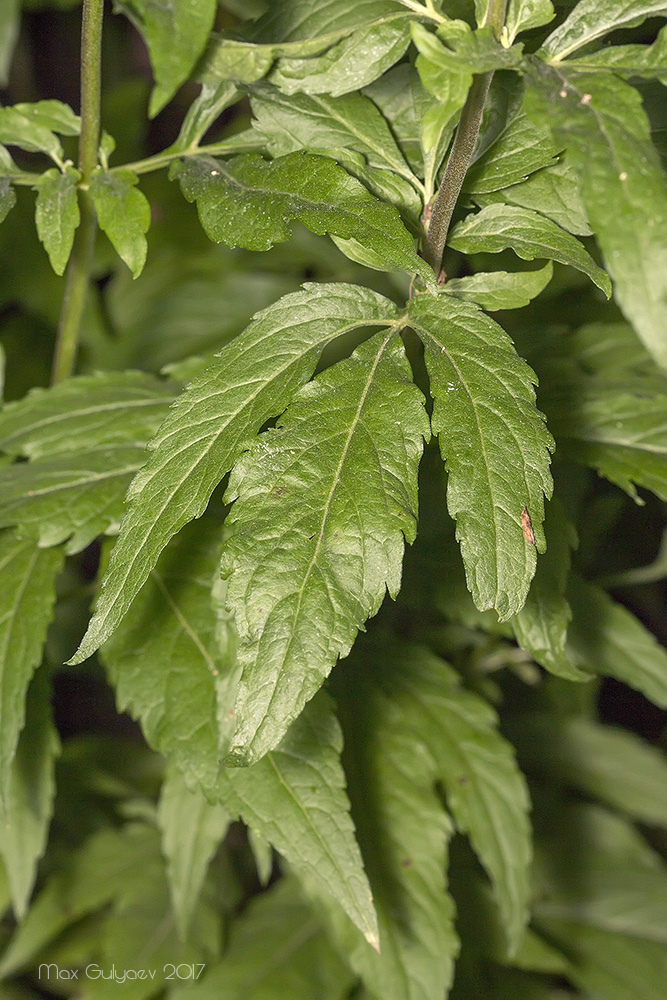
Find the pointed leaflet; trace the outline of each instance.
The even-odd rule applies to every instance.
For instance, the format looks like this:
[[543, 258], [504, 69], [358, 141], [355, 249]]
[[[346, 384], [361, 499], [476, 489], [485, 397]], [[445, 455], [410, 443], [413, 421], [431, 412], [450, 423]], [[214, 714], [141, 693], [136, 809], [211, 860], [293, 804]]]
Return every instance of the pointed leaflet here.
[[506, 620], [522, 608], [536, 564], [535, 546], [529, 543], [522, 529], [522, 511], [527, 510], [539, 548], [543, 547], [542, 522], [545, 496], [550, 496], [552, 487], [548, 454], [553, 442], [535, 405], [534, 372], [516, 354], [507, 334], [473, 305], [450, 297], [419, 295], [410, 304], [410, 322], [424, 344], [431, 389], [435, 402], [432, 424], [448, 469], [447, 506], [455, 519], [469, 588], [480, 611], [495, 607], [501, 620]]
[[523, 181], [531, 174], [554, 163], [554, 158], [558, 149], [547, 126], [534, 124], [525, 113], [521, 112], [513, 118], [500, 136], [480, 158], [475, 161], [466, 175], [463, 190], [475, 193], [493, 192]]
[[46, 675], [38, 674], [30, 686], [26, 704], [26, 724], [19, 738], [16, 754], [10, 766], [4, 804], [0, 806], [0, 853], [7, 872], [15, 916], [20, 920], [25, 914], [37, 873], [37, 864], [45, 849], [55, 793], [54, 763], [60, 748], [59, 738], [52, 721], [50, 704], [51, 688]]
[[21, 540], [11, 531], [3, 531], [0, 535], [0, 567], [3, 581], [0, 602], [0, 799], [6, 793], [10, 779], [10, 769], [25, 716], [24, 700], [32, 673], [41, 661], [43, 647], [55, 597], [55, 581], [64, 561], [63, 550], [39, 550], [32, 541]]
[[538, 258], [552, 259], [574, 267], [587, 274], [596, 285], [609, 297], [611, 293], [611, 284], [605, 271], [598, 267], [579, 241], [550, 220], [531, 210], [511, 205], [493, 204], [468, 217], [453, 228], [448, 240], [448, 245], [462, 253], [496, 252], [510, 248], [522, 259], [531, 260]]
[[28, 113], [24, 113], [31, 105], [25, 105], [14, 107], [0, 107], [0, 142], [10, 146], [14, 145], [29, 152], [43, 152], [50, 156], [56, 163], [61, 163], [64, 154], [61, 143], [50, 127], [44, 125], [38, 120], [32, 120], [32, 116]]
[[260, 312], [244, 332], [221, 351], [216, 361], [204, 374], [195, 379], [178, 400], [151, 445], [154, 453], [133, 483], [129, 494], [130, 504], [100, 594], [93, 620], [76, 656], [76, 662], [86, 658], [113, 632], [147, 577], [166, 543], [183, 525], [202, 514], [213, 491], [232, 466], [239, 454], [249, 446], [262, 424], [283, 411], [298, 388], [310, 379], [325, 345], [339, 336], [363, 325], [388, 326], [397, 320], [397, 309], [389, 300], [357, 285], [309, 285]]
[[157, 819], [162, 835], [162, 852], [166, 859], [172, 904], [182, 940], [186, 938], [193, 912], [202, 888], [209, 862], [220, 844], [230, 823], [230, 815], [220, 804], [209, 802], [201, 791], [189, 789], [181, 772], [172, 765], [167, 767], [158, 805]]
[[596, 0], [579, 0], [567, 18], [547, 39], [540, 53], [556, 63], [564, 59], [574, 51], [612, 31], [641, 24], [645, 19], [654, 16], [667, 15], [667, 5], [664, 0], [608, 0], [602, 5]]
[[345, 777], [339, 760], [342, 747], [342, 736], [328, 696], [320, 691], [290, 728], [279, 746], [250, 768], [223, 769], [215, 793], [225, 807], [240, 817], [285, 856], [296, 872], [314, 881], [321, 893], [341, 907], [370, 944], [377, 948], [378, 934], [376, 917], [368, 883], [355, 837], [345, 786]]
[[614, 293], [622, 310], [658, 363], [667, 366], [667, 340], [664, 335], [667, 322], [667, 182], [656, 150], [651, 142], [649, 124], [639, 92], [609, 72], [578, 72], [563, 65], [552, 69], [534, 58], [528, 67], [533, 99], [529, 111], [549, 122], [557, 140], [567, 146], [570, 162], [578, 173], [582, 195], [590, 222], [604, 255], [605, 264], [614, 282]]
[[404, 1000], [443, 1000], [453, 976], [453, 963], [459, 947], [454, 925], [454, 906], [446, 886], [447, 848], [453, 829], [437, 789], [438, 774], [434, 758], [425, 744], [421, 722], [406, 713], [411, 707], [409, 695], [391, 682], [387, 691], [383, 678], [394, 678], [399, 661], [394, 644], [376, 647], [363, 636], [351, 657], [334, 676], [333, 683], [345, 740], [343, 759], [354, 819], [377, 910], [380, 933], [380, 953], [373, 952], [344, 917], [332, 909], [310, 883], [307, 890], [324, 907], [337, 944], [373, 996]]
[[188, 0], [170, 0], [166, 3], [157, 3], [152, 0], [119, 0], [118, 5], [141, 32], [146, 40], [155, 77], [155, 84], [150, 101], [149, 113], [152, 118], [168, 103], [182, 83], [187, 79], [203, 49], [213, 26], [216, 10], [216, 0], [197, 0], [196, 4]]
[[290, 222], [297, 219], [316, 234], [330, 233], [343, 239], [355, 239], [365, 248], [376, 253], [387, 265], [420, 274], [429, 283], [433, 277], [427, 265], [417, 256], [412, 238], [403, 225], [395, 207], [375, 199], [362, 184], [331, 160], [298, 151], [268, 162], [258, 154], [245, 154], [224, 162], [204, 156], [188, 158], [172, 167], [172, 176], [177, 176], [187, 201], [197, 201], [200, 220], [208, 236], [215, 241], [254, 250], [267, 250], [275, 243], [285, 241], [291, 234]]
[[482, 272], [466, 277], [447, 280], [440, 293], [473, 302], [485, 309], [491, 311], [519, 308], [528, 305], [531, 300], [541, 293], [550, 281], [553, 274], [553, 265], [549, 262], [542, 269], [509, 273], [504, 271]]
[[247, 908], [232, 921], [229, 933], [229, 944], [222, 959], [216, 964], [208, 964], [202, 976], [193, 984], [170, 991], [170, 1000], [294, 1000], [314, 996], [319, 1000], [343, 1000], [350, 995], [353, 977], [343, 959], [337, 955], [315, 915], [304, 899], [295, 879], [288, 877], [282, 879], [267, 892], [251, 900]]
[[568, 632], [567, 651], [577, 665], [595, 675], [614, 677], [641, 693], [660, 708], [667, 708], [667, 651], [632, 613], [611, 599], [603, 589], [574, 576], [570, 580], [568, 596], [573, 612], [573, 620]]
[[107, 173], [98, 167], [91, 176], [89, 192], [94, 204], [100, 228], [105, 232], [118, 254], [130, 269], [135, 279], [141, 273], [146, 259], [147, 245], [145, 234], [149, 229], [151, 217], [149, 203], [143, 194], [135, 188], [137, 177], [131, 170], [116, 170]]
[[413, 383], [401, 340], [392, 329], [367, 341], [348, 359], [325, 371], [296, 397], [277, 429], [266, 432], [234, 468], [226, 499], [236, 501], [229, 518], [235, 529], [225, 548], [223, 573], [230, 574], [228, 598], [241, 638], [238, 657], [244, 669], [235, 708], [237, 723], [231, 754], [236, 762], [251, 763], [277, 744], [290, 723], [328, 675], [338, 656], [346, 656], [366, 619], [377, 612], [387, 589], [394, 598], [399, 590], [405, 536], [411, 543], [416, 533], [417, 469], [428, 427], [423, 398]]
[[16, 194], [14, 188], [8, 179], [0, 176], [0, 223], [4, 221], [8, 214], [14, 206], [16, 202]]
[[656, 40], [650, 45], [609, 45], [597, 51], [569, 61], [569, 65], [579, 69], [591, 69], [607, 68], [626, 79], [637, 77], [648, 79], [657, 79], [667, 84], [667, 26], [658, 33]]
[[553, 5], [550, 0], [509, 0], [505, 22], [509, 42], [512, 43], [518, 33], [549, 23], [555, 15]]
[[67, 167], [64, 172], [54, 168], [43, 173], [37, 186], [36, 214], [35, 218], [39, 237], [49, 255], [52, 266], [57, 275], [62, 275], [70, 255], [75, 232], [80, 220], [76, 185], [81, 175], [71, 167]]
[[229, 636], [224, 619], [217, 613], [212, 592], [217, 576], [221, 532], [218, 524], [207, 518], [188, 527], [162, 556], [141, 593], [112, 639], [104, 645], [100, 653], [115, 689], [119, 708], [139, 720], [148, 744], [171, 760], [184, 774], [189, 783], [199, 782], [207, 794], [215, 787], [221, 756], [227, 749], [230, 732], [229, 713], [233, 700], [236, 671], [233, 636]]

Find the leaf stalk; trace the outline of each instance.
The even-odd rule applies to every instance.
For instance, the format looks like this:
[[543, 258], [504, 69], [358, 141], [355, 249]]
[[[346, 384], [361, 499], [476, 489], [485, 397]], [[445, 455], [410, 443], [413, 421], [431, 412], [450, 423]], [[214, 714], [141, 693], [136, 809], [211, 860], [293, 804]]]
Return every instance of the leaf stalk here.
[[51, 382], [55, 384], [70, 376], [74, 370], [81, 325], [90, 278], [97, 225], [94, 208], [86, 189], [93, 171], [97, 164], [100, 127], [101, 79], [101, 48], [103, 13], [103, 0], [83, 0], [81, 44], [81, 130], [78, 153], [78, 168], [82, 178], [79, 196], [81, 221], [75, 237], [66, 275], [64, 296], [58, 326]]
[[[432, 211], [424, 249], [424, 257], [438, 276], [440, 272], [442, 259], [451, 221], [478, 138], [484, 107], [493, 75], [493, 71], [474, 76], [462, 111], [446, 167]], [[489, 0], [486, 15], [481, 27], [491, 26], [495, 36], [499, 41], [504, 24], [507, 0]]]

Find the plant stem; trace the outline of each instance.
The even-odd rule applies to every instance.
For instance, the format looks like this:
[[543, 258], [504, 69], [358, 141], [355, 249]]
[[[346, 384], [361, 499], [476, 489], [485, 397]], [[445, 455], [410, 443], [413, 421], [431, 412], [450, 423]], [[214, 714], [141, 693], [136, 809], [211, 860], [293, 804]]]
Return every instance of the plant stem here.
[[97, 224], [94, 209], [87, 190], [92, 172], [97, 164], [100, 124], [101, 72], [101, 47], [103, 12], [103, 0], [83, 0], [81, 47], [81, 133], [79, 141], [78, 168], [81, 175], [81, 187], [79, 193], [81, 221], [76, 234], [67, 270], [64, 296], [60, 315], [52, 373], [52, 384], [56, 384], [71, 375], [74, 368], [82, 319], [90, 277]]
[[[424, 249], [424, 257], [433, 269], [436, 275], [440, 273], [442, 258], [452, 217], [478, 138], [484, 106], [493, 75], [493, 71], [474, 76], [461, 115], [446, 167], [432, 212]], [[482, 27], [491, 25], [496, 38], [500, 37], [504, 22], [507, 0], [490, 0]]]

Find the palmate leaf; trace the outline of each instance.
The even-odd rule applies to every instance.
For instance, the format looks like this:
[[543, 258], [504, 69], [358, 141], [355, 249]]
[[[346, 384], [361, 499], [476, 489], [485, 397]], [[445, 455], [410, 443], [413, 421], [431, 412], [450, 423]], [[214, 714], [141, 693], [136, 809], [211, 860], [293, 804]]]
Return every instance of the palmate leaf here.
[[228, 598], [242, 640], [238, 651], [243, 673], [235, 708], [237, 723], [231, 754], [233, 762], [250, 763], [275, 746], [299, 711], [320, 686], [339, 656], [345, 656], [366, 619], [377, 612], [387, 589], [394, 598], [399, 590], [404, 540], [415, 540], [417, 501], [417, 467], [429, 429], [422, 396], [413, 383], [401, 342], [392, 329], [368, 340], [349, 358], [322, 374], [295, 398], [277, 429], [262, 435], [252, 450], [242, 457], [233, 471], [226, 499], [236, 501], [229, 518], [234, 527], [223, 558], [223, 573], [230, 575]]
[[448, 245], [464, 253], [495, 252], [510, 248], [524, 260], [540, 258], [552, 259], [574, 267], [586, 274], [609, 297], [611, 293], [611, 283], [605, 271], [597, 265], [579, 241], [550, 220], [534, 211], [516, 206], [493, 204], [468, 217], [454, 227], [448, 239]]
[[343, 239], [353, 239], [377, 255], [389, 267], [401, 268], [421, 275], [428, 284], [433, 284], [432, 272], [416, 253], [412, 238], [404, 227], [396, 208], [374, 198], [362, 184], [331, 160], [298, 151], [268, 162], [257, 154], [244, 154], [223, 163], [206, 156], [189, 158], [172, 168], [172, 176], [178, 177], [185, 197], [191, 202], [196, 200], [200, 219], [208, 236], [215, 241], [254, 250], [266, 250], [290, 237], [290, 220], [298, 220], [316, 234], [330, 233]]
[[32, 674], [40, 661], [55, 598], [55, 581], [63, 565], [64, 555], [61, 549], [43, 550], [37, 548], [33, 542], [20, 539], [11, 531], [3, 531], [0, 535], [0, 568], [4, 580], [0, 600], [0, 754], [0, 799], [6, 794], [10, 780], [12, 762], [25, 718], [25, 697]]
[[76, 662], [86, 658], [113, 632], [151, 571], [166, 543], [181, 527], [202, 514], [213, 491], [266, 421], [282, 412], [298, 388], [310, 379], [323, 348], [332, 340], [360, 326], [389, 326], [397, 321], [398, 311], [392, 302], [357, 285], [310, 285], [263, 310], [240, 336], [225, 347], [209, 370], [193, 381], [175, 405], [151, 445], [154, 452], [129, 491], [130, 503], [88, 632], [76, 654]]
[[663, 15], [667, 15], [667, 6], [663, 0], [607, 0], [601, 8], [597, 0], [579, 0], [567, 18], [547, 39], [541, 51], [551, 61], [556, 62], [564, 59], [573, 52], [612, 31], [641, 24], [646, 18]]
[[167, 3], [155, 3], [150, 0], [119, 0], [118, 7], [124, 11], [143, 35], [147, 44], [155, 77], [155, 86], [151, 95], [149, 110], [150, 117], [154, 117], [165, 106], [189, 75], [197, 59], [204, 48], [213, 25], [216, 11], [216, 0], [198, 0], [194, 4], [186, 0], [171, 0]]
[[442, 294], [437, 299], [422, 294], [411, 301], [409, 313], [411, 323], [424, 345], [434, 405], [432, 424], [448, 469], [447, 506], [455, 520], [469, 587], [479, 610], [495, 608], [501, 620], [507, 620], [523, 606], [536, 565], [536, 550], [521, 526], [524, 509], [531, 519], [534, 539], [540, 550], [545, 546], [542, 525], [545, 495], [550, 497], [552, 486], [549, 470], [549, 452], [553, 442], [535, 405], [533, 371], [516, 354], [505, 331], [473, 305]]
[[341, 763], [342, 737], [329, 696], [320, 691], [290, 728], [279, 746], [250, 768], [223, 769], [214, 794], [232, 814], [240, 817], [283, 855], [297, 873], [316, 885], [319, 893], [332, 903], [337, 911], [346, 913], [365, 940], [365, 947], [378, 948], [378, 927], [370, 889], [355, 836]]
[[611, 73], [571, 71], [565, 63], [551, 68], [537, 59], [531, 59], [527, 69], [533, 95], [529, 111], [550, 125], [557, 140], [567, 146], [570, 163], [577, 172], [588, 217], [601, 247], [619, 305], [654, 358], [663, 366], [667, 365], [667, 340], [664, 333], [667, 320], [667, 180], [662, 170], [657, 152], [651, 142], [649, 125], [639, 92]]

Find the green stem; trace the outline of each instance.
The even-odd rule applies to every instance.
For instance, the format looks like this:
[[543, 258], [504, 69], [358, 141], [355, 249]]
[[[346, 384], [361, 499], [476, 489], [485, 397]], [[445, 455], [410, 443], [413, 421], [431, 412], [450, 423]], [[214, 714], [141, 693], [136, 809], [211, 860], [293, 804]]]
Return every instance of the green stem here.
[[110, 172], [129, 170], [136, 174], [144, 174], [161, 168], [176, 160], [190, 156], [226, 154], [253, 150], [262, 147], [262, 141], [259, 136], [255, 139], [251, 138], [239, 139], [231, 138], [207, 145], [191, 147], [178, 151], [171, 152], [167, 150], [147, 158], [110, 168]]
[[[485, 102], [494, 72], [475, 75], [463, 108], [446, 167], [432, 211], [424, 249], [424, 257], [433, 269], [436, 275], [440, 273], [442, 258], [452, 218], [478, 138]], [[507, 0], [489, 0], [486, 16], [482, 26], [491, 25], [495, 35], [499, 40], [504, 22]]]
[[60, 315], [52, 373], [52, 384], [56, 384], [71, 375], [74, 369], [82, 319], [90, 277], [97, 224], [93, 205], [86, 189], [93, 171], [97, 164], [100, 126], [101, 70], [101, 47], [103, 12], [103, 0], [83, 0], [81, 48], [81, 133], [79, 141], [78, 165], [83, 190], [79, 192], [81, 222], [76, 234], [67, 270], [64, 295]]

